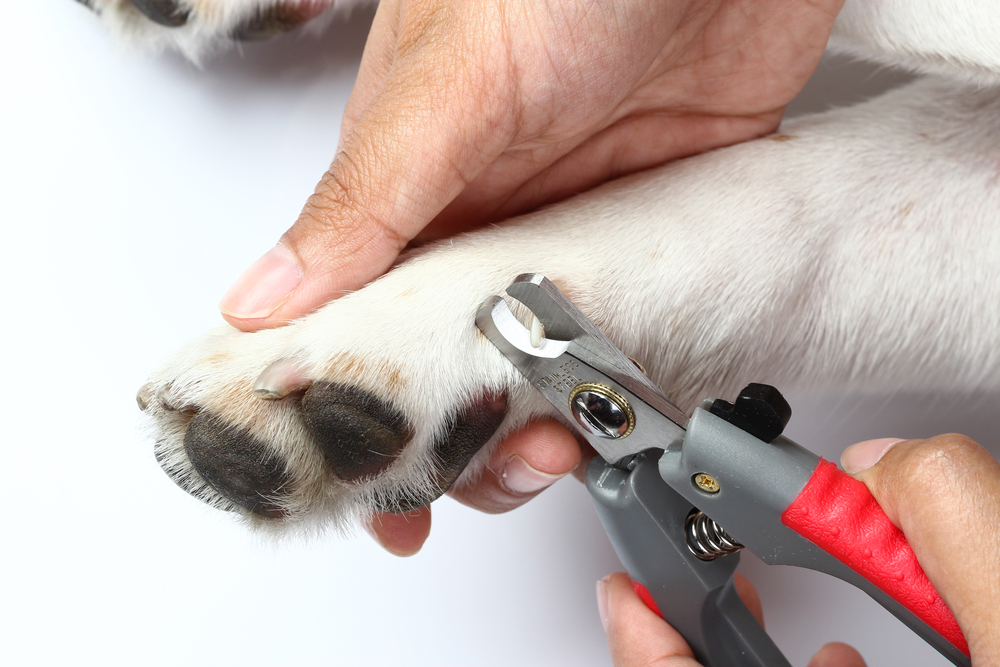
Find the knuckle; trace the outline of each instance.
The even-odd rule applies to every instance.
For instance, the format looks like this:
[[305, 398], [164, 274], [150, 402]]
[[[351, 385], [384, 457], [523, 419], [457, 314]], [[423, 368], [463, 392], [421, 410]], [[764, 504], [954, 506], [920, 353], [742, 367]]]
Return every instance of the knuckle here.
[[945, 487], [950, 487], [973, 477], [981, 467], [985, 451], [972, 439], [960, 434], [944, 434], [921, 442], [910, 450], [901, 471], [902, 480], [913, 489], [923, 493], [934, 493]]
[[398, 230], [385, 222], [391, 218], [391, 212], [380, 198], [378, 193], [360, 185], [365, 182], [373, 182], [372, 178], [366, 178], [365, 168], [343, 154], [337, 158], [342, 162], [340, 167], [335, 166], [323, 176], [315, 191], [309, 198], [303, 211], [309, 233], [328, 235], [336, 239], [339, 244], [354, 238], [360, 244], [367, 243], [376, 238], [381, 238], [401, 249], [408, 242]]
[[335, 232], [348, 225], [356, 218], [363, 217], [366, 210], [364, 203], [358, 200], [357, 190], [352, 184], [358, 177], [353, 178], [344, 170], [334, 167], [323, 176], [315, 191], [309, 198], [306, 205], [307, 211], [319, 226]]

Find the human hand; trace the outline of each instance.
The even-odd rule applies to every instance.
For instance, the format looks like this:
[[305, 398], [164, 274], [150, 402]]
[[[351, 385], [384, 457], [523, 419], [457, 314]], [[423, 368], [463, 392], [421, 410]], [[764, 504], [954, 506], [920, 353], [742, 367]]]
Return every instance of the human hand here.
[[615, 3], [505, 1], [383, 0], [376, 14], [353, 92], [345, 110], [338, 153], [297, 220], [272, 253], [241, 277], [221, 302], [222, 314], [235, 326], [248, 331], [281, 325], [383, 274], [406, 245], [513, 215], [613, 178], [673, 159], [769, 133], [778, 125], [783, 108], [802, 87], [818, 63], [842, 0], [805, 1], [773, 0], [631, 0]]
[[[770, 133], [777, 127], [784, 107], [804, 85], [820, 58], [842, 0], [629, 0], [613, 3], [506, 1], [382, 0], [344, 116], [338, 153], [299, 217], [274, 248], [251, 267], [224, 297], [219, 307], [230, 324], [247, 331], [278, 326], [384, 274], [405, 247], [529, 210], [619, 176], [674, 159]], [[507, 479], [534, 485], [567, 473], [580, 455], [571, 436], [530, 429], [497, 452], [493, 470], [511, 466]], [[384, 546], [397, 553], [413, 553], [428, 535], [430, 514], [425, 509], [408, 517], [382, 516], [372, 527]], [[465, 503], [493, 510], [516, 506], [534, 494], [511, 490], [498, 480], [487, 480], [462, 492]]]
[[[924, 440], [883, 439], [861, 442], [845, 450], [841, 460], [845, 470], [864, 482], [891, 521], [904, 532], [923, 569], [954, 615], [968, 642], [974, 667], [1000, 664], [1000, 534], [994, 527], [1000, 525], [1000, 463], [976, 443], [963, 436], [951, 434]], [[643, 604], [626, 576], [618, 573], [598, 583], [599, 610], [605, 626], [614, 664], [618, 667], [643, 667], [657, 665], [697, 665], [687, 645], [670, 626]], [[859, 653], [845, 644], [826, 644], [811, 660], [808, 667], [865, 667]], [[759, 602], [747, 583], [737, 581], [740, 595], [760, 620]]]
[[[598, 582], [597, 590], [599, 611], [607, 636], [613, 663], [616, 667], [700, 667], [689, 647], [680, 634], [641, 601], [626, 573], [615, 573]], [[863, 659], [853, 648], [841, 643], [830, 643], [823, 646], [811, 659], [808, 667], [866, 667]], [[735, 574], [738, 594], [755, 618], [763, 625], [763, 613], [759, 597], [751, 583], [740, 575]]]

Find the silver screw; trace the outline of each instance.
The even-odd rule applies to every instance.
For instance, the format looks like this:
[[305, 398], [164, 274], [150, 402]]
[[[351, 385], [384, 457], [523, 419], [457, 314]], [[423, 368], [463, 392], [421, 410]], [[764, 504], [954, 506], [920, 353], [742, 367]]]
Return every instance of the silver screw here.
[[572, 413], [579, 424], [589, 433], [602, 438], [619, 439], [628, 436], [635, 427], [635, 417], [633, 411], [626, 398], [606, 385], [594, 383], [583, 383], [574, 388], [570, 396], [570, 405]]

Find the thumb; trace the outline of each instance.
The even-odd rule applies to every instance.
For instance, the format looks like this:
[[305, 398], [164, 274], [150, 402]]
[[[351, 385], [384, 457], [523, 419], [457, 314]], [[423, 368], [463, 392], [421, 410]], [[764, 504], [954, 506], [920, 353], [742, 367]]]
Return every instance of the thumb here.
[[606, 632], [613, 664], [618, 667], [699, 667], [689, 647], [680, 634], [655, 613], [648, 608], [635, 591], [631, 581], [625, 573], [615, 573], [598, 582], [597, 589], [599, 612]]
[[[624, 572], [609, 576], [598, 582], [597, 589], [599, 612], [607, 637], [612, 660], [616, 667], [700, 667], [689, 646], [680, 634], [656, 613], [650, 610], [639, 596], [631, 579]], [[756, 619], [763, 627], [763, 613], [760, 599], [755, 587], [744, 577], [736, 572], [735, 583], [737, 594]], [[854, 665], [844, 665], [839, 667], [857, 667]]]
[[987, 451], [965, 436], [950, 434], [923, 440], [895, 441], [883, 440], [869, 441], [852, 446], [842, 456], [843, 467], [865, 483], [890, 520], [902, 530], [927, 576], [954, 615], [968, 642], [973, 664], [1000, 664], [1000, 539], [995, 528], [1000, 522], [1000, 464]]
[[463, 30], [452, 9], [419, 15], [397, 30], [397, 44], [391, 68], [342, 141], [341, 148], [297, 220], [276, 245], [240, 277], [220, 303], [220, 310], [231, 324], [246, 331], [281, 325], [373, 280], [388, 269], [408, 242], [510, 143], [511, 131], [504, 132], [503, 124], [512, 122], [500, 111], [510, 106], [498, 102], [505, 79], [482, 63], [498, 61], [481, 55], [475, 64], [466, 60], [466, 50], [447, 47], [453, 40], [440, 38]]

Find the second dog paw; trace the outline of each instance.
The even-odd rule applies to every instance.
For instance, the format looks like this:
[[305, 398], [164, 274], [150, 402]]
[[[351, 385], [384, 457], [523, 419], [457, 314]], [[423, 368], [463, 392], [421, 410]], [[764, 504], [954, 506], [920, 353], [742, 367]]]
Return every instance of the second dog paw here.
[[114, 34], [123, 41], [154, 50], [175, 48], [194, 58], [237, 41], [261, 40], [271, 38], [312, 22], [317, 23], [337, 10], [360, 4], [363, 0], [78, 0], [95, 11]]

